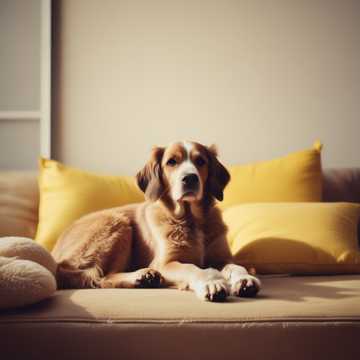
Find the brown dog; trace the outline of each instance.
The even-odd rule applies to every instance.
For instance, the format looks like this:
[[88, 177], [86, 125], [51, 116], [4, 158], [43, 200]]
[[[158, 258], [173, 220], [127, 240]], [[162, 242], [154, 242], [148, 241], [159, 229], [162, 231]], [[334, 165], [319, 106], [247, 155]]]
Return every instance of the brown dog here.
[[215, 200], [223, 200], [223, 191], [230, 179], [229, 173], [217, 158], [216, 149], [192, 142], [177, 142], [165, 148], [157, 147], [153, 149], [150, 160], [137, 175], [137, 181], [146, 198], [146, 202], [96, 212], [85, 216], [78, 220], [61, 235], [53, 251], [53, 255], [58, 263], [57, 275], [59, 286], [65, 288], [109, 287], [124, 288], [170, 286], [193, 290], [200, 299], [215, 301], [223, 301], [229, 294], [239, 296], [255, 296], [260, 288], [260, 282], [256, 277], [249, 275], [245, 268], [234, 264], [226, 239], [226, 227], [222, 220], [221, 213], [215, 205]]

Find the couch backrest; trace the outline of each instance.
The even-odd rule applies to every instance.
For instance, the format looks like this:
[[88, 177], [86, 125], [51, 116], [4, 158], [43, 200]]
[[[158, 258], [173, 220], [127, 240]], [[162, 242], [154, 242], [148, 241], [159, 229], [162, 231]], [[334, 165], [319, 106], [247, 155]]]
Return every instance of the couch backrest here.
[[17, 172], [0, 172], [0, 236], [6, 236], [10, 235], [15, 236], [22, 236], [34, 238], [38, 221], [38, 206], [39, 198], [37, 180], [37, 175], [33, 172]]
[[360, 203], [360, 168], [343, 168], [339, 169], [323, 169], [323, 201], [330, 202], [337, 202], [341, 201], [350, 202], [355, 202]]
[[[341, 201], [350, 202], [355, 202], [360, 203], [360, 168], [337, 168], [332, 169], [323, 169], [323, 201], [330, 202], [337, 202]], [[358, 242], [360, 247], [360, 220], [358, 226]]]
[[[0, 236], [5, 236], [9, 235], [18, 236], [24, 236], [34, 238], [38, 220], [38, 207], [39, 197], [36, 173], [30, 172], [0, 172]], [[360, 168], [340, 168], [338, 169], [324, 169], [323, 174], [323, 200], [327, 202], [334, 202], [343, 201], [360, 203]], [[360, 241], [360, 230], [359, 233], [358, 231]]]

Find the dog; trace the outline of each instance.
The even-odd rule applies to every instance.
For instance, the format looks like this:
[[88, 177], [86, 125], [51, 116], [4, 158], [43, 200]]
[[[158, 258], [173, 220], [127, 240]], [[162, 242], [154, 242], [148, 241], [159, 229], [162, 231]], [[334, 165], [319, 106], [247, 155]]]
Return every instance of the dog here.
[[103, 210], [86, 215], [78, 220], [60, 236], [52, 253], [58, 265], [57, 272], [59, 288], [151, 288], [168, 286], [194, 291], [198, 298], [209, 301], [223, 301], [230, 295], [245, 297], [252, 297], [257, 294], [261, 286], [259, 279], [249, 274], [245, 268], [234, 263], [226, 238], [227, 228], [222, 219], [221, 212], [216, 206], [216, 200], [223, 201], [223, 192], [230, 179], [230, 174], [217, 158], [217, 151], [215, 146], [208, 147], [195, 142], [184, 141], [173, 143], [166, 147], [153, 147], [149, 161], [136, 176], [138, 186], [144, 192], [146, 202]]

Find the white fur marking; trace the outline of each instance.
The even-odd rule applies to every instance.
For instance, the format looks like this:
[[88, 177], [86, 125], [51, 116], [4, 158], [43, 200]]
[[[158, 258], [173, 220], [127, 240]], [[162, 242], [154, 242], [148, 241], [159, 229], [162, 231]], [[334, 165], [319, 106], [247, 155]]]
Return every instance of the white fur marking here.
[[223, 276], [225, 277], [231, 290], [231, 293], [236, 293], [236, 292], [241, 286], [242, 281], [245, 280], [252, 282], [260, 289], [261, 287], [261, 283], [259, 279], [254, 276], [250, 275], [244, 267], [234, 264], [227, 264], [222, 271]]
[[190, 281], [189, 288], [196, 292], [197, 297], [203, 300], [207, 300], [209, 296], [213, 296], [220, 291], [225, 290], [228, 294], [229, 290], [228, 285], [225, 279], [219, 271], [215, 269], [211, 268], [202, 269], [199, 275], [194, 278]]
[[[190, 157], [192, 149], [195, 148], [193, 144], [187, 141], [183, 141], [182, 144], [186, 152], [187, 156], [185, 161], [183, 161], [181, 165], [173, 172], [172, 177], [173, 177], [172, 194], [173, 199], [176, 201], [180, 200], [183, 195], [183, 188], [182, 179], [188, 174], [195, 174], [199, 177], [199, 173], [196, 167], [192, 162]], [[200, 187], [197, 196], [198, 199], [202, 198], [203, 186], [200, 181]]]
[[187, 153], [187, 158], [190, 159], [190, 155], [192, 150], [194, 146], [193, 144], [187, 141], [184, 141], [182, 142], [185, 149]]

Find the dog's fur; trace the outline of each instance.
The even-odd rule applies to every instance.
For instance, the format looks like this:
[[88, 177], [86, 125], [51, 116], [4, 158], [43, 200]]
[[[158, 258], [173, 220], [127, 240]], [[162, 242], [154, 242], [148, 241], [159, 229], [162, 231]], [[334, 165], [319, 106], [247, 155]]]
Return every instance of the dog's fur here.
[[218, 160], [215, 148], [192, 142], [177, 142], [165, 148], [157, 147], [153, 149], [150, 160], [137, 175], [137, 181], [146, 198], [146, 202], [96, 212], [82, 217], [61, 235], [52, 253], [58, 264], [57, 278], [60, 287], [67, 288], [109, 287], [122, 288], [172, 286], [183, 289], [193, 290], [199, 298], [212, 301], [223, 301], [229, 294], [239, 296], [254, 296], [260, 288], [260, 282], [256, 277], [249, 275], [245, 268], [234, 264], [226, 239], [226, 227], [214, 200], [223, 200], [223, 191], [230, 179], [228, 171]]

